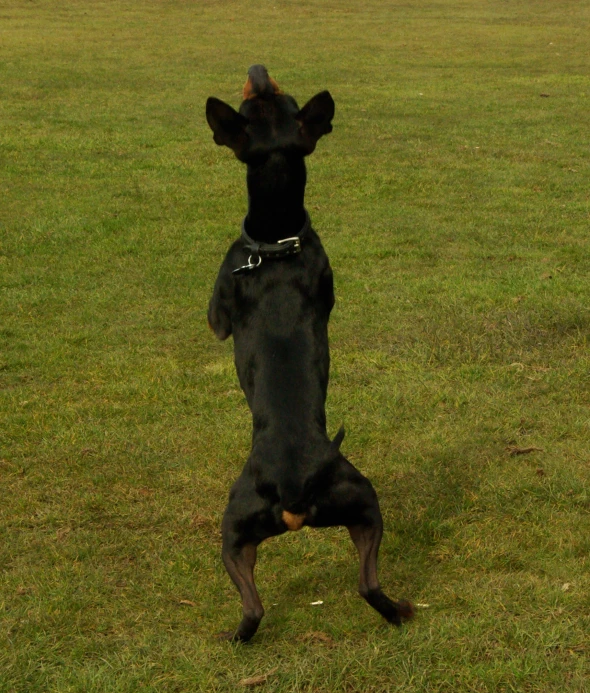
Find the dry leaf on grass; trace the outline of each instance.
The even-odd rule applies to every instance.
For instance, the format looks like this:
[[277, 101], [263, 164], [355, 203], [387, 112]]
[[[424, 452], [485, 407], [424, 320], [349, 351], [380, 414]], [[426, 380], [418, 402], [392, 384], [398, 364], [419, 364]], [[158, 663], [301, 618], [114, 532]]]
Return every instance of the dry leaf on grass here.
[[252, 677], [243, 679], [239, 681], [239, 685], [247, 687], [253, 687], [265, 684], [270, 676], [277, 672], [278, 667], [275, 668], [266, 673], [262, 675]]
[[335, 641], [327, 634], [323, 632], [319, 631], [311, 631], [299, 637], [298, 639], [304, 642], [308, 642], [321, 643], [331, 646], [335, 645]]
[[63, 527], [56, 531], [56, 539], [59, 541], [63, 541], [71, 531], [72, 531], [70, 527]]
[[35, 587], [29, 587], [21, 586], [16, 590], [16, 594], [19, 596], [27, 595], [35, 591]]
[[179, 604], [188, 606], [195, 607], [197, 606], [196, 603], [190, 600], [189, 600], [184, 599], [179, 601]]
[[521, 448], [517, 446], [509, 446], [505, 449], [511, 456], [515, 456], [527, 454], [537, 451], [544, 452], [544, 450], [538, 447], [533, 446], [524, 448]]
[[194, 527], [198, 527], [207, 525], [211, 523], [210, 518], [204, 516], [197, 513], [191, 518], [191, 525]]

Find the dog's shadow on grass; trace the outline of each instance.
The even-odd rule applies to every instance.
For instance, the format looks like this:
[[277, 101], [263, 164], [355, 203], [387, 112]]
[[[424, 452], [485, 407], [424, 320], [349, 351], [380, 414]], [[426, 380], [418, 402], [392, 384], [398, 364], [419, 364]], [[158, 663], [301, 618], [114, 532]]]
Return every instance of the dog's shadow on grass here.
[[[379, 559], [381, 586], [394, 598], [413, 598], [427, 592], [433, 569], [437, 562], [437, 547], [445, 542], [471, 508], [481, 482], [481, 465], [476, 448], [434, 451], [411, 467], [389, 478], [382, 472], [372, 477], [379, 495], [384, 521], [384, 532]], [[356, 598], [359, 565], [356, 551], [345, 528], [335, 528], [327, 530], [308, 530], [302, 533], [283, 535], [267, 551], [261, 547], [261, 566], [269, 560], [273, 565], [267, 567], [277, 577], [275, 600], [288, 603], [287, 595], [293, 595], [302, 602], [326, 599], [331, 602]], [[284, 565], [285, 555], [289, 555], [289, 566]]]
[[[426, 589], [431, 579], [433, 566], [437, 563], [437, 548], [446, 541], [474, 508], [474, 499], [477, 499], [484, 474], [482, 470], [481, 450], [471, 444], [440, 450], [433, 450], [393, 479], [387, 479], [382, 473], [376, 482], [384, 517], [385, 529], [381, 552], [381, 562], [396, 583], [403, 585], [410, 582], [412, 592], [418, 593]], [[392, 562], [396, 567], [391, 569]]]
[[[405, 598], [421, 602], [429, 592], [429, 585], [438, 564], [437, 551], [467, 514], [481, 482], [480, 451], [472, 446], [432, 452], [393, 476], [382, 471], [370, 474], [378, 493], [384, 518], [384, 534], [379, 557], [379, 575], [382, 587], [392, 599]], [[375, 625], [387, 627], [358, 595], [359, 563], [357, 552], [345, 527], [324, 529], [307, 528], [298, 532], [290, 532], [263, 542], [259, 548], [256, 579], [266, 611], [265, 627], [277, 637], [283, 632], [333, 629], [358, 633], [364, 632], [374, 620]]]

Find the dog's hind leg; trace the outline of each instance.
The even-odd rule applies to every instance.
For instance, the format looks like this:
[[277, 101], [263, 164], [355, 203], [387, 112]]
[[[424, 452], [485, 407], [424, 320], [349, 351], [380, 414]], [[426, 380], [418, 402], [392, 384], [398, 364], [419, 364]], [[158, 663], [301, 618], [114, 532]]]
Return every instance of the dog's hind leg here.
[[240, 548], [224, 545], [222, 552], [222, 558], [227, 571], [240, 593], [242, 601], [243, 616], [237, 630], [221, 634], [222, 638], [234, 641], [247, 641], [251, 639], [257, 630], [264, 613], [264, 609], [256, 588], [254, 580], [254, 570], [257, 548], [256, 544], [246, 544]]
[[383, 531], [382, 518], [376, 493], [370, 481], [342, 457], [335, 467], [331, 482], [317, 504], [314, 515], [309, 523], [313, 526], [329, 526], [342, 525], [346, 526], [358, 551], [360, 564], [359, 594], [389, 622], [399, 626], [403, 620], [411, 617], [413, 613], [411, 604], [406, 601], [393, 601], [383, 591], [379, 583], [377, 571], [377, 559]]
[[383, 530], [381, 516], [374, 524], [348, 526], [347, 528], [359, 554], [360, 566], [359, 592], [362, 597], [389, 622], [397, 626], [401, 625], [403, 619], [411, 618], [413, 611], [411, 604], [406, 601], [393, 602], [381, 589], [377, 573], [377, 558]]
[[243, 474], [231, 490], [229, 502], [225, 512], [222, 524], [223, 545], [222, 550], [222, 559], [229, 575], [239, 591], [242, 601], [243, 616], [237, 630], [219, 635], [225, 639], [244, 642], [250, 640], [256, 632], [265, 612], [256, 588], [254, 577], [254, 570], [258, 545], [265, 539], [284, 532], [285, 528], [279, 525], [270, 502], [261, 497], [256, 491], [252, 481], [247, 474]]

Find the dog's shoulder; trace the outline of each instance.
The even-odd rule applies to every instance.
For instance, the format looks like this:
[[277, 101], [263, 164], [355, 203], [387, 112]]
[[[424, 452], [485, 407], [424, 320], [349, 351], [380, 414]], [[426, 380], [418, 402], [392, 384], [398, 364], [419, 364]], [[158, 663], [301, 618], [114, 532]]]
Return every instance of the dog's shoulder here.
[[243, 254], [243, 242], [239, 237], [230, 246], [218, 272], [208, 310], [208, 324], [219, 339], [226, 340], [232, 333], [231, 315], [234, 296], [234, 279], [233, 270], [239, 266], [239, 261]]
[[[273, 304], [277, 302], [285, 304], [289, 301], [289, 295], [294, 291], [304, 294], [318, 308], [323, 308], [327, 318], [335, 303], [333, 283], [333, 275], [329, 260], [319, 237], [311, 228], [300, 253], [284, 259], [264, 259], [257, 266], [256, 260], [241, 238], [233, 242], [227, 252], [219, 270], [209, 305], [208, 318], [209, 325], [219, 339], [226, 340], [232, 333], [236, 312], [242, 313], [255, 311], [261, 299]], [[251, 269], [246, 268], [252, 264], [256, 266]]]

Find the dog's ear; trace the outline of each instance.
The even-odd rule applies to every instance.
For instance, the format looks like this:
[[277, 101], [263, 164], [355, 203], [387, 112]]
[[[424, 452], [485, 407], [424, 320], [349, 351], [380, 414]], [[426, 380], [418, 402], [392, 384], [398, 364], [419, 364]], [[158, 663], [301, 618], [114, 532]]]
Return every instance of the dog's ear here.
[[248, 138], [245, 129], [248, 122], [246, 118], [236, 111], [230, 106], [222, 101], [214, 97], [210, 97], [207, 101], [206, 106], [206, 115], [207, 121], [213, 133], [216, 144], [228, 146], [238, 155], [241, 150], [243, 150]]
[[333, 99], [328, 91], [323, 91], [311, 98], [307, 103], [299, 112], [296, 117], [300, 124], [300, 129], [308, 155], [313, 152], [317, 143], [321, 136], [332, 132], [332, 126], [331, 122], [334, 116], [335, 110], [335, 105]]

